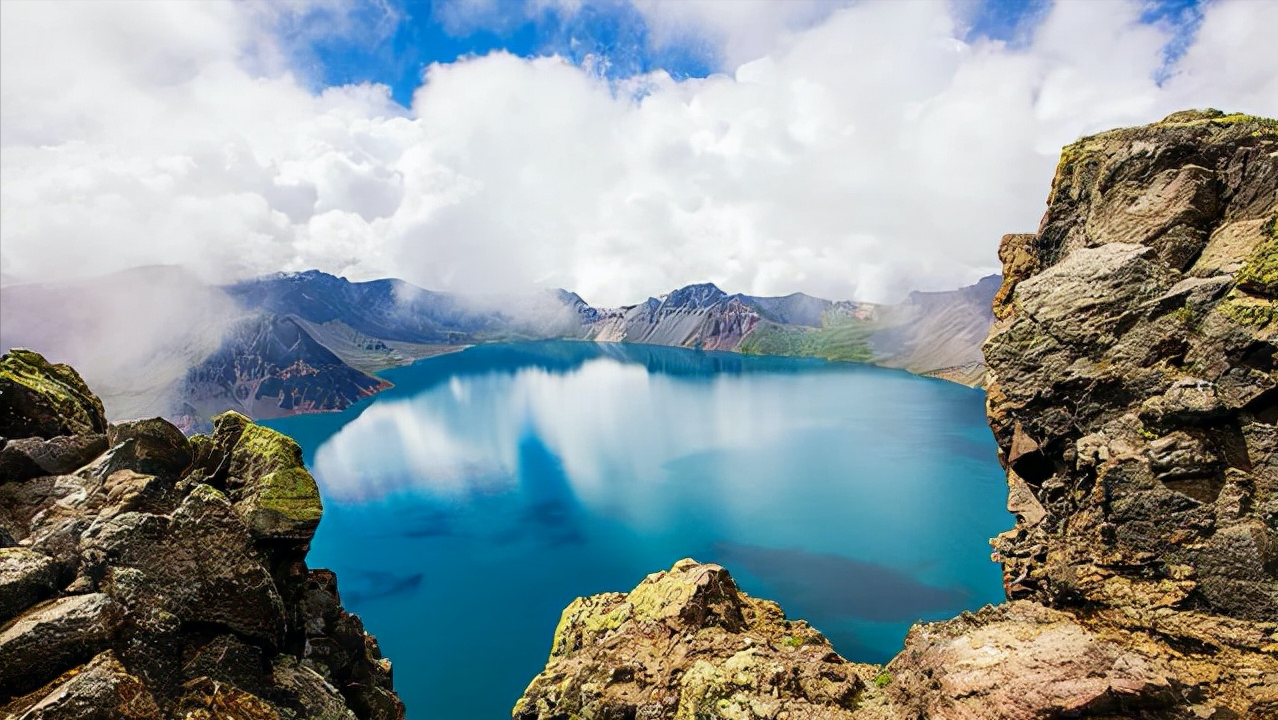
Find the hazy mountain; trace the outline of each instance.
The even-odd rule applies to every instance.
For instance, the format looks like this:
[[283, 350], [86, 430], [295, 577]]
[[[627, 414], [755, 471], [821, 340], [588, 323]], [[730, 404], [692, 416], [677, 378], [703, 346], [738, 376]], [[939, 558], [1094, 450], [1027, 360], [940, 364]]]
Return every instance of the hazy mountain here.
[[563, 290], [502, 298], [486, 297], [473, 298], [426, 290], [394, 278], [356, 283], [318, 271], [282, 273], [223, 287], [246, 317], [224, 336], [220, 349], [190, 369], [177, 395], [183, 426], [198, 426], [205, 417], [231, 408], [260, 419], [297, 413], [338, 410], [389, 385], [372, 373], [477, 343], [513, 339], [580, 336], [595, 312], [577, 295]]
[[972, 286], [953, 291], [912, 293], [902, 304], [884, 305], [846, 301], [835, 302], [798, 293], [782, 297], [758, 297], [740, 294], [729, 295], [712, 284], [691, 285], [638, 305], [599, 311], [599, 319], [591, 324], [587, 336], [598, 341], [635, 342], [760, 354], [822, 357], [833, 360], [863, 361], [938, 376], [968, 385], [979, 385], [984, 375], [980, 346], [993, 320], [991, 303], [1001, 279], [991, 275]]
[[983, 376], [979, 346], [992, 321], [990, 303], [999, 283], [996, 276], [957, 291], [913, 294], [898, 306], [827, 300], [799, 293], [774, 298], [728, 293], [709, 283], [690, 285], [636, 305], [607, 309], [594, 308], [570, 290], [554, 290], [518, 295], [473, 297], [429, 291], [395, 279], [354, 282], [318, 271], [277, 274], [220, 287], [212, 286], [177, 268], [144, 268], [77, 283], [8, 287], [0, 291], [3, 311], [0, 342], [5, 347], [25, 346], [82, 368], [102, 392], [112, 419], [162, 414], [189, 428], [202, 427], [208, 416], [231, 408], [257, 418], [340, 409], [387, 386], [376, 372], [477, 343], [522, 339], [569, 338], [870, 362], [977, 385]]
[[901, 304], [885, 308], [880, 317], [881, 328], [868, 338], [876, 364], [900, 368], [921, 374], [933, 375], [971, 385], [981, 384], [984, 376], [984, 361], [981, 346], [993, 322], [992, 301], [1002, 282], [1000, 275], [992, 275], [981, 279], [977, 284], [956, 290], [944, 292], [914, 292]]
[[174, 394], [189, 370], [218, 349], [225, 334], [244, 314], [235, 301], [220, 289], [207, 284], [187, 270], [171, 266], [150, 266], [85, 280], [64, 283], [19, 285], [0, 288], [0, 349], [26, 347], [39, 351], [51, 361], [73, 364], [102, 396], [110, 420], [172, 414]]
[[341, 323], [369, 337], [416, 343], [450, 343], [463, 342], [474, 334], [501, 329], [504, 321], [497, 312], [485, 311], [453, 294], [429, 291], [397, 279], [351, 282], [343, 278], [312, 270], [299, 273], [283, 273], [234, 284], [223, 289], [246, 309], [282, 315], [294, 315], [312, 324]]
[[588, 337], [599, 341], [644, 343], [763, 354], [810, 355], [841, 359], [865, 360], [869, 357], [846, 357], [838, 353], [806, 352], [802, 340], [811, 340], [821, 335], [820, 330], [845, 319], [866, 319], [865, 311], [858, 317], [859, 303], [830, 301], [798, 293], [782, 297], [759, 297], [740, 294], [729, 295], [713, 284], [705, 283], [683, 287], [659, 298], [650, 298], [643, 304], [599, 311], [599, 318], [589, 326]]

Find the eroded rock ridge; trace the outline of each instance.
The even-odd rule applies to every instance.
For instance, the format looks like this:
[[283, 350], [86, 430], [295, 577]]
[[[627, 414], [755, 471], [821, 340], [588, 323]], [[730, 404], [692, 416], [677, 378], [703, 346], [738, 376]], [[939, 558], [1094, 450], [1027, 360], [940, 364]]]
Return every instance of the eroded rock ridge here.
[[0, 718], [90, 719], [281, 720], [295, 718], [402, 720], [405, 711], [392, 689], [391, 668], [358, 618], [342, 610], [333, 573], [308, 568], [304, 559], [322, 511], [318, 490], [294, 441], [232, 412], [218, 417], [213, 434], [188, 437], [161, 418], [108, 424], [101, 403], [73, 370], [28, 351], [14, 349], [0, 360]]

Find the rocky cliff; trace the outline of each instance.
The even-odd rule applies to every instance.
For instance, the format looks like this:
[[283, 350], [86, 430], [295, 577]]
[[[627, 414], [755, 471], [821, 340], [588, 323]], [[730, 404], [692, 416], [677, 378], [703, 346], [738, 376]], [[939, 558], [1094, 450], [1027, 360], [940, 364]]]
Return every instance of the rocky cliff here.
[[0, 675], [0, 717], [25, 719], [282, 720], [289, 718], [399, 719], [405, 712], [392, 689], [390, 666], [357, 617], [343, 611], [332, 572], [308, 569], [305, 558], [322, 510], [317, 488], [293, 441], [231, 412], [218, 417], [212, 434], [189, 438], [161, 418], [108, 424], [101, 403], [73, 369], [18, 349], [0, 357]]
[[1278, 719], [1278, 344], [1278, 121], [1209, 111], [1190, 111], [1152, 125], [1090, 136], [1064, 149], [1039, 232], [1005, 237], [1000, 251], [1005, 277], [993, 303], [997, 322], [983, 347], [989, 370], [988, 413], [1007, 475], [1015, 528], [995, 539], [995, 559], [1003, 564], [1008, 602], [947, 621], [914, 626], [899, 655], [883, 668], [845, 663], [814, 630], [786, 619], [774, 605], [742, 596], [724, 569], [684, 561], [628, 593], [578, 599], [564, 613], [546, 666], [513, 710], [517, 720], [644, 718], [963, 720], [1145, 719]]

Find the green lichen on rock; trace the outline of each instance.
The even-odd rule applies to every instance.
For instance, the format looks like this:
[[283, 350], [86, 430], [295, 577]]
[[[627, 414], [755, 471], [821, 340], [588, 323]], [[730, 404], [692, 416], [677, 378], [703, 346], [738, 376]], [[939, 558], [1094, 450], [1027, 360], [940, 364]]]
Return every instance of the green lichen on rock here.
[[256, 537], [309, 541], [322, 515], [322, 501], [314, 479], [304, 466], [300, 447], [289, 437], [253, 423], [239, 413], [230, 412], [217, 416], [214, 438], [238, 435], [229, 449], [230, 459], [227, 483], [236, 507]]
[[1278, 133], [1278, 120], [1241, 113], [1227, 113], [1214, 109], [1179, 111], [1171, 114], [1155, 125], [1164, 126], [1179, 125], [1188, 126], [1211, 125], [1223, 126], [1236, 125], [1255, 125], [1258, 131], [1270, 134]]
[[1271, 297], [1278, 297], [1278, 214], [1269, 220], [1266, 230], [1266, 239], [1258, 245], [1235, 276], [1238, 285], [1249, 292], [1261, 294]]
[[1247, 326], [1262, 327], [1278, 322], [1278, 308], [1275, 301], [1239, 295], [1225, 299], [1218, 307], [1225, 316], [1235, 322]]
[[625, 600], [626, 596], [620, 593], [606, 593], [600, 595], [576, 598], [564, 611], [553, 635], [551, 656], [563, 656], [605, 633], [618, 627], [631, 616], [632, 608]]
[[14, 349], [0, 357], [0, 436], [8, 438], [38, 437], [49, 438], [64, 435], [103, 433], [107, 426], [103, 404], [89, 389], [79, 374], [67, 365], [50, 363], [38, 353], [23, 349]]

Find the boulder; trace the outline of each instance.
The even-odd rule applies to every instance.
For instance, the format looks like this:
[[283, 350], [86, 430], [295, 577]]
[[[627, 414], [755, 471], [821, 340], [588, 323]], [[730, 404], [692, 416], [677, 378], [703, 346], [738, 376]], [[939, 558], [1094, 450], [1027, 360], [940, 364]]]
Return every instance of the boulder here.
[[24, 547], [0, 547], [0, 623], [6, 622], [37, 602], [50, 597], [58, 591], [58, 570], [56, 562], [48, 556]]
[[212, 472], [225, 474], [224, 482], [229, 497], [255, 538], [290, 543], [304, 547], [311, 539], [322, 513], [322, 505], [317, 484], [303, 464], [300, 447], [291, 438], [253, 423], [238, 413], [228, 412], [216, 417], [212, 443], [223, 452], [211, 454], [206, 462], [217, 463]]
[[0, 628], [0, 687], [14, 694], [28, 692], [56, 677], [64, 671], [91, 658], [107, 648], [123, 623], [124, 609], [104, 594], [95, 593], [65, 597], [48, 601], [33, 607]]
[[164, 716], [142, 680], [128, 672], [112, 652], [98, 654], [88, 663], [67, 673], [50, 686], [51, 690], [23, 712], [17, 715], [17, 720], [163, 720]]
[[788, 621], [777, 605], [740, 593], [728, 572], [719, 566], [682, 559], [668, 571], [652, 574], [629, 593], [610, 593], [575, 600], [564, 612], [553, 640], [550, 662], [528, 687], [512, 712], [516, 720], [528, 720], [570, 717], [672, 719], [718, 717], [745, 720], [782, 717], [852, 720], [870, 668], [853, 665], [834, 653], [826, 639], [802, 621]]
[[208, 485], [197, 485], [170, 517], [127, 512], [95, 523], [84, 539], [86, 554], [102, 565], [114, 568], [131, 568], [141, 571], [146, 580], [126, 596], [121, 585], [111, 585], [108, 590], [132, 605], [159, 605], [186, 623], [209, 623], [224, 627], [269, 646], [281, 642], [285, 626], [283, 602], [262, 556], [226, 497]]
[[130, 444], [131, 462], [128, 468], [141, 473], [167, 477], [176, 477], [192, 463], [193, 454], [189, 439], [175, 426], [160, 417], [119, 423], [111, 427], [108, 436], [111, 447]]
[[76, 470], [94, 459], [107, 448], [106, 437], [101, 434], [64, 435], [46, 439], [35, 437], [10, 440], [0, 448], [0, 482], [23, 480], [39, 476], [65, 474]]
[[90, 435], [105, 433], [107, 426], [104, 409], [99, 399], [91, 392], [78, 373], [67, 365], [50, 363], [37, 353], [22, 349], [14, 349], [0, 357], [0, 437], [15, 439], [34, 437], [48, 439], [64, 435]]
[[892, 694], [901, 707], [914, 709], [920, 716], [956, 720], [1042, 720], [1103, 715], [1113, 712], [1135, 713], [1172, 707], [1177, 701], [1174, 672], [1163, 658], [1142, 653], [1128, 637], [1105, 637], [1083, 627], [1068, 614], [1025, 601], [1017, 601], [945, 622], [915, 625], [907, 638], [903, 652], [887, 666]]

